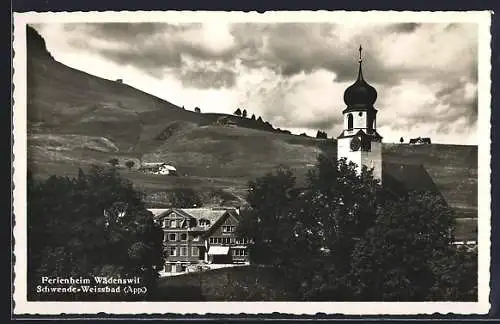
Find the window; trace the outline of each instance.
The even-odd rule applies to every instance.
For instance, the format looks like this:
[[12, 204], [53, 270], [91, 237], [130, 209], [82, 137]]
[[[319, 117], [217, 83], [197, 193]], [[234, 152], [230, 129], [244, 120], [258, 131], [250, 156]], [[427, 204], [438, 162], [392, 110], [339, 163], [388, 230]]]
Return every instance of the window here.
[[163, 221], [163, 228], [167, 228], [168, 226], [168, 221], [169, 220], [165, 219]]
[[180, 256], [187, 256], [187, 247], [181, 247], [180, 250]]
[[234, 228], [236, 227], [232, 226], [222, 226], [222, 231], [225, 233], [229, 233], [234, 232]]
[[206, 219], [200, 219], [199, 224], [199, 226], [204, 227], [208, 227], [210, 225], [210, 221]]
[[230, 242], [230, 238], [228, 237], [223, 237], [222, 240], [222, 244], [229, 244]]
[[170, 241], [176, 241], [177, 239], [176, 233], [170, 233], [168, 239]]
[[245, 238], [237, 238], [236, 241], [237, 244], [247, 244], [248, 242], [249, 241]]
[[233, 252], [233, 256], [246, 256], [247, 254], [247, 250], [245, 249], [234, 249]]
[[170, 220], [170, 228], [176, 228], [177, 226], [177, 221], [175, 220]]
[[172, 256], [176, 256], [176, 251], [177, 251], [176, 247], [170, 247], [169, 250], [169, 255]]
[[186, 233], [182, 233], [180, 236], [181, 241], [186, 241], [187, 239], [187, 234]]
[[348, 130], [354, 129], [353, 128], [353, 118], [352, 114], [348, 114], [347, 118], [348, 120], [348, 124], [347, 126]]
[[209, 240], [210, 243], [215, 244], [222, 244], [223, 240], [223, 238], [221, 237], [210, 237]]
[[360, 117], [364, 115], [363, 114], [362, 112], [358, 112], [360, 113], [358, 114]]
[[197, 247], [192, 247], [192, 251], [191, 255], [194, 256], [199, 256], [199, 248]]

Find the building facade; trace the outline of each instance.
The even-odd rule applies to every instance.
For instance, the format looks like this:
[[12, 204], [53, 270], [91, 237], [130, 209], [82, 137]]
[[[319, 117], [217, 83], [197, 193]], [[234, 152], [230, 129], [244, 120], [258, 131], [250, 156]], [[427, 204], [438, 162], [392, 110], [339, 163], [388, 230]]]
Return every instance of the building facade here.
[[247, 240], [237, 236], [235, 230], [239, 220], [239, 210], [235, 208], [171, 208], [167, 209], [149, 209], [155, 215], [155, 221], [163, 228], [164, 238], [165, 272], [172, 273], [187, 271], [190, 266], [209, 264], [249, 263]]

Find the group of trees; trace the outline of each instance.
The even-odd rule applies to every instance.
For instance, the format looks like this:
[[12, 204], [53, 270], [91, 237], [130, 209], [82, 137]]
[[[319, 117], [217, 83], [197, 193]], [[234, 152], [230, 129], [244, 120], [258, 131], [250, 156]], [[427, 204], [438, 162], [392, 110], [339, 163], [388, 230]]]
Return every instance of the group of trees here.
[[80, 170], [76, 178], [53, 176], [43, 181], [38, 181], [29, 176], [28, 181], [28, 293], [29, 300], [54, 299], [126, 299], [127, 295], [85, 295], [84, 293], [51, 295], [36, 293], [36, 287], [41, 284], [41, 276], [68, 278], [73, 277], [93, 278], [91, 276], [126, 277], [141, 277], [141, 285], [148, 287], [148, 296], [128, 296], [132, 298], [145, 298], [154, 293], [158, 271], [163, 263], [162, 230], [153, 220], [153, 216], [145, 207], [131, 183], [120, 178], [116, 168], [110, 167], [105, 168], [93, 166], [87, 174]]
[[[243, 111], [239, 108], [237, 108], [235, 112], [233, 114], [236, 116], [240, 117], [247, 118], [248, 114], [246, 109], [243, 109]], [[266, 123], [268, 122], [264, 122], [262, 118], [259, 116], [257, 119], [255, 115], [256, 114], [252, 114], [250, 118], [251, 120], [256, 121], [259, 123]]]
[[254, 243], [250, 248], [250, 256], [254, 262], [282, 269], [289, 285], [294, 287], [305, 300], [369, 300], [373, 301], [394, 300], [416, 301], [429, 300], [473, 300], [477, 298], [477, 252], [462, 250], [452, 245], [454, 224], [453, 214], [442, 198], [428, 192], [411, 192], [396, 196], [388, 193], [365, 167], [359, 175], [353, 163], [320, 155], [316, 167], [308, 173], [307, 186], [298, 189], [293, 172], [286, 168], [281, 168], [249, 183], [248, 202], [251, 208], [245, 212], [238, 228], [239, 235], [251, 238]]
[[319, 130], [317, 132], [316, 138], [321, 139], [327, 139], [327, 133], [323, 131]]
[[[238, 108], [234, 113], [234, 115], [245, 118], [247, 118], [247, 111], [245, 108], [242, 112], [240, 108]], [[254, 120], [255, 120], [255, 116], [253, 113], [252, 118]]]
[[[233, 113], [235, 116], [246, 118], [247, 118], [248, 114], [246, 109], [243, 110], [243, 112], [240, 108], [236, 108], [238, 109]], [[264, 122], [262, 118], [259, 116], [260, 117], [256, 118], [255, 114], [252, 114], [250, 118], [251, 120], [256, 121], [259, 123], [265, 123], [271, 125], [267, 122]]]

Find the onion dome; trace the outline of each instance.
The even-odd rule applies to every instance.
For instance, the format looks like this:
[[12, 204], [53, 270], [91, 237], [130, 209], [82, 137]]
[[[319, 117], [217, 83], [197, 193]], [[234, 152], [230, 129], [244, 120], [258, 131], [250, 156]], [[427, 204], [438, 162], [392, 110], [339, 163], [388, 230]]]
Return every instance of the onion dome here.
[[359, 52], [360, 52], [358, 77], [355, 83], [350, 86], [345, 90], [344, 95], [344, 101], [348, 107], [357, 106], [373, 106], [377, 98], [377, 92], [374, 87], [370, 85], [364, 80], [362, 70], [362, 61], [361, 54], [362, 48], [360, 45]]

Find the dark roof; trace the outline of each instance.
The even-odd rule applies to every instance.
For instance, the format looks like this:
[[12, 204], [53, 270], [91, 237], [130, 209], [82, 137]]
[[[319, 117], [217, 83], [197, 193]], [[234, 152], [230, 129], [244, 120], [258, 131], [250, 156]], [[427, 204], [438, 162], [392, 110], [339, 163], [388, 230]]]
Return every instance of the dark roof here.
[[155, 220], [160, 220], [164, 217], [172, 212], [175, 212], [183, 217], [196, 219], [198, 222], [202, 219], [206, 219], [210, 222], [210, 226], [208, 228], [197, 226], [190, 230], [205, 232], [203, 231], [209, 231], [214, 228], [217, 227], [221, 220], [230, 215], [237, 217], [238, 213], [236, 208], [226, 207], [221, 207], [219, 208], [176, 208], [154, 209], [149, 209], [153, 214]]
[[383, 140], [382, 139], [382, 136], [375, 130], [371, 129], [373, 130], [366, 129], [366, 133], [364, 130], [360, 129], [355, 133], [351, 135], [345, 135], [345, 130], [337, 137], [340, 138], [346, 138], [358, 136], [365, 137], [369, 137], [374, 140], [379, 141]]
[[422, 164], [418, 164], [388, 163], [384, 162], [382, 166], [382, 184], [384, 188], [398, 195], [407, 193], [410, 191], [429, 191], [433, 193], [441, 195], [441, 194], [436, 185]]
[[348, 107], [352, 107], [357, 106], [357, 109], [368, 110], [373, 109], [373, 105], [377, 98], [377, 92], [374, 87], [368, 84], [364, 79], [362, 71], [362, 61], [360, 58], [359, 63], [358, 78], [354, 83], [345, 90], [344, 95], [344, 101]]

